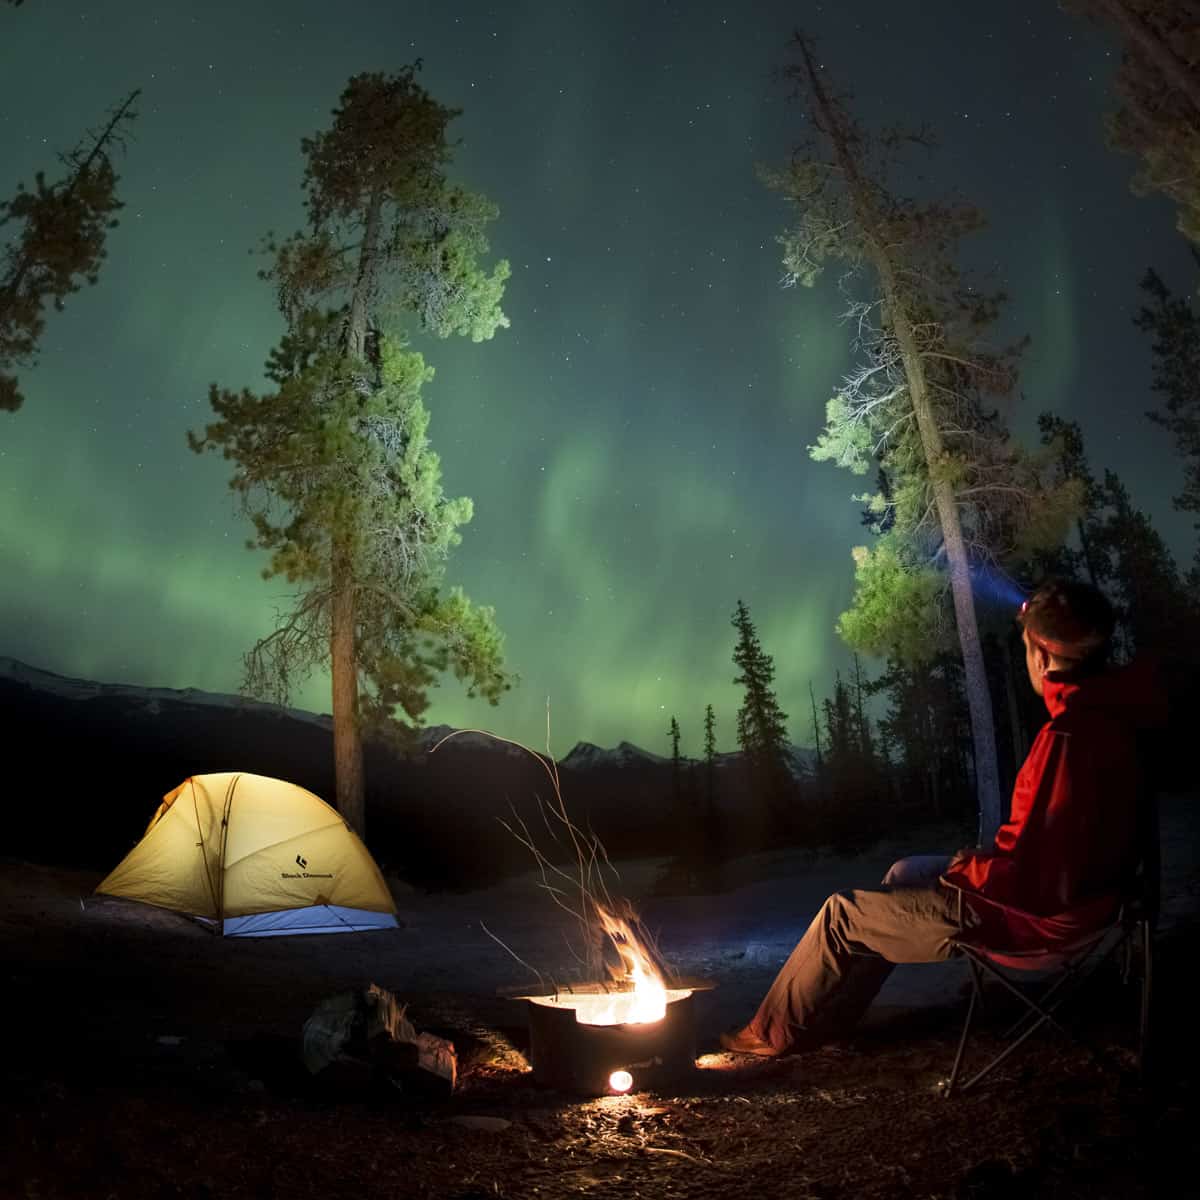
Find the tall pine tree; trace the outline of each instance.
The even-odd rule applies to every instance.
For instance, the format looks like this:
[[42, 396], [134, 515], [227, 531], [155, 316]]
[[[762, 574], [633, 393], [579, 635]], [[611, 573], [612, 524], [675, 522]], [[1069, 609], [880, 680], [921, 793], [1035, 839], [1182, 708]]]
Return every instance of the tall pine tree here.
[[1102, 490], [1106, 509], [1101, 538], [1111, 566], [1111, 589], [1116, 605], [1126, 657], [1145, 650], [1161, 654], [1190, 654], [1195, 643], [1197, 610], [1195, 600], [1180, 578], [1173, 556], [1145, 513], [1134, 507], [1124, 484], [1114, 472], [1106, 471]]
[[703, 745], [706, 779], [706, 801], [710, 810], [715, 804], [716, 793], [715, 782], [716, 749], [715, 730], [715, 716], [712, 704], [708, 704], [705, 709], [704, 726], [704, 741]]
[[896, 815], [909, 824], [922, 820], [940, 820], [970, 810], [969, 767], [964, 749], [968, 743], [970, 720], [964, 692], [961, 659], [946, 652], [916, 667], [893, 657], [880, 676], [869, 685], [870, 692], [885, 697], [889, 708], [879, 723], [880, 741], [897, 774], [899, 809]]
[[679, 725], [676, 717], [672, 715], [668, 732], [671, 746], [672, 780], [672, 800], [677, 812], [682, 808], [682, 767], [679, 747], [681, 734]]
[[[872, 135], [856, 121], [817, 62], [812, 42], [797, 34], [797, 63], [786, 72], [806, 106], [814, 133], [785, 169], [767, 180], [793, 202], [797, 224], [781, 239], [789, 282], [812, 285], [830, 260], [842, 260], [852, 277], [863, 267], [870, 273], [869, 297], [852, 301], [849, 315], [863, 359], [828, 405], [826, 429], [810, 453], [864, 474], [874, 461], [882, 466], [888, 485], [868, 500], [884, 528], [876, 549], [857, 548], [855, 605], [838, 623], [844, 639], [855, 648], [917, 660], [946, 648], [936, 631], [953, 628], [961, 655], [971, 718], [982, 843], [989, 841], [1001, 822], [1001, 791], [990, 695], [972, 586], [972, 570], [1034, 540], [1059, 540], [1075, 500], [1069, 488], [1052, 493], [1044, 485], [1041, 466], [1008, 438], [994, 405], [1014, 388], [1016, 348], [997, 352], [982, 336], [997, 318], [1002, 297], [985, 295], [962, 278], [950, 251], [960, 237], [980, 227], [982, 216], [971, 207], [919, 203], [896, 194], [888, 183], [903, 136], [894, 132]], [[953, 627], [941, 611], [953, 610]]]
[[211, 388], [210, 401], [218, 418], [200, 438], [188, 435], [194, 450], [217, 449], [237, 464], [231, 482], [255, 528], [257, 547], [271, 552], [265, 576], [283, 576], [299, 589], [294, 610], [247, 654], [247, 690], [285, 702], [295, 684], [317, 665], [330, 665], [338, 809], [357, 831], [365, 829], [362, 727], [391, 727], [394, 716], [418, 724], [431, 687], [448, 671], [494, 703], [509, 683], [502, 666], [501, 639], [490, 609], [473, 607], [459, 589], [443, 590], [445, 560], [473, 512], [470, 500], [444, 497], [421, 391], [433, 372], [408, 344], [409, 330], [483, 340], [508, 323], [499, 306], [509, 266], [501, 261], [489, 272], [479, 264], [489, 249], [484, 231], [497, 212], [487, 200], [451, 183], [445, 174], [454, 150], [446, 129], [455, 115], [417, 83], [415, 66], [393, 75], [361, 74], [350, 79], [328, 129], [302, 141], [307, 228], [267, 248], [273, 260], [262, 276], [272, 282], [289, 329], [270, 357], [267, 373], [277, 390], [264, 395]]
[[1074, 481], [1079, 488], [1080, 506], [1074, 524], [1079, 546], [1077, 550], [1065, 544], [1044, 549], [1034, 555], [1034, 565], [1039, 575], [1077, 576], [1085, 578], [1095, 587], [1102, 587], [1110, 573], [1110, 565], [1101, 545], [1100, 514], [1105, 502], [1102, 487], [1095, 479], [1086, 454], [1080, 425], [1050, 412], [1043, 412], [1037, 419], [1042, 442], [1050, 453], [1058, 479], [1064, 483]]
[[754, 793], [770, 826], [778, 833], [787, 829], [794, 815], [790, 810], [793, 790], [787, 729], [787, 714], [782, 711], [773, 688], [775, 670], [772, 658], [763, 650], [747, 606], [739, 598], [731, 621], [738, 635], [732, 659], [739, 670], [733, 682], [743, 688], [743, 702], [737, 714], [737, 739], [744, 756]]

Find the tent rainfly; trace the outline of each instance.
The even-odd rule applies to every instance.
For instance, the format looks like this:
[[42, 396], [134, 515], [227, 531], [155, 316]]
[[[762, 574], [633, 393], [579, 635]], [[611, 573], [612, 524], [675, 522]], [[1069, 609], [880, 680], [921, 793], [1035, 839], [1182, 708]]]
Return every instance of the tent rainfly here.
[[344, 932], [397, 927], [394, 901], [373, 857], [337, 811], [309, 791], [281, 780], [246, 773], [230, 772], [190, 777], [164, 797], [140, 841], [95, 890], [100, 893], [148, 903], [194, 916], [231, 937]]

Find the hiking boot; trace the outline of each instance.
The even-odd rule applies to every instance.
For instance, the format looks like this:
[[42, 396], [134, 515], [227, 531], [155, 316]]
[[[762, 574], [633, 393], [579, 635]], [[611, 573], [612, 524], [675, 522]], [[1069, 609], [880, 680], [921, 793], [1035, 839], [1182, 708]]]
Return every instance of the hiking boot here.
[[783, 1053], [754, 1034], [748, 1027], [742, 1029], [720, 1034], [719, 1043], [724, 1050], [730, 1053], [752, 1055], [762, 1057], [778, 1057]]

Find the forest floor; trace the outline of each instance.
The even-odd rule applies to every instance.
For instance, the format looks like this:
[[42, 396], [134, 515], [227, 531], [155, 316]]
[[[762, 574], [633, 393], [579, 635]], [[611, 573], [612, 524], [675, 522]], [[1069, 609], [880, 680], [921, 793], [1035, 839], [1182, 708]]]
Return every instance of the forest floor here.
[[[172, 913], [91, 895], [97, 874], [9, 860], [0, 865], [0, 973], [8, 1015], [2, 1063], [0, 1197], [427, 1197], [442, 1200], [590, 1197], [971, 1198], [1050, 1197], [1124, 1200], [1177, 1193], [1173, 1180], [1193, 1176], [1189, 1149], [1197, 1118], [1196, 1067], [1200, 1054], [1188, 985], [1200, 940], [1195, 798], [1175, 798], [1164, 807], [1164, 917], [1155, 952], [1154, 1073], [1144, 1082], [1133, 1067], [1137, 989], [1103, 978], [1075, 1022], [1101, 1056], [1054, 1034], [1039, 1034], [979, 1089], [948, 1100], [942, 1095], [961, 1021], [966, 972], [960, 963], [898, 968], [855, 1037], [794, 1058], [766, 1062], [718, 1053], [717, 1033], [746, 1019], [826, 893], [870, 883], [903, 853], [945, 849], [934, 830], [914, 846], [883, 845], [853, 859], [780, 852], [728, 863], [724, 891], [710, 896], [657, 896], [658, 862], [620, 864], [623, 892], [636, 901], [673, 967], [718, 985], [696, 996], [699, 1065], [688, 1079], [662, 1092], [588, 1098], [540, 1088], [528, 1070], [524, 1004], [496, 994], [530, 977], [497, 942], [540, 970], [564, 971], [570, 932], [531, 876], [471, 894], [417, 894], [397, 886], [402, 928], [360, 935], [222, 940]], [[423, 1102], [353, 1073], [310, 1077], [299, 1061], [300, 1029], [323, 998], [375, 981], [407, 1003], [416, 1027], [453, 1039], [459, 1054], [459, 1086], [451, 1099]], [[1004, 1005], [989, 1003], [990, 1017], [975, 1054], [996, 1046]]]

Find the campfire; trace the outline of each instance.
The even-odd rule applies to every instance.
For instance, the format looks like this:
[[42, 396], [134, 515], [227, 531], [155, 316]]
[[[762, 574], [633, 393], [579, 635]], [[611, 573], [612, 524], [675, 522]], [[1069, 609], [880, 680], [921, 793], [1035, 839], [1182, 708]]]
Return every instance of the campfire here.
[[702, 980], [680, 980], [668, 987], [654, 955], [631, 922], [596, 904], [596, 920], [618, 956], [619, 964], [608, 981], [582, 983], [543, 994], [522, 994], [528, 1005], [531, 1062], [536, 1079], [547, 1086], [597, 1095], [626, 1093], [636, 1087], [658, 1086], [681, 1078], [695, 1067], [695, 1019], [692, 995], [713, 985]]
[[[574, 871], [567, 870], [541, 849], [528, 823], [516, 812], [501, 824], [529, 851], [541, 873], [541, 885], [554, 904], [577, 921], [598, 976], [606, 973], [609, 978], [539, 990], [502, 989], [502, 994], [527, 1001], [531, 1063], [535, 1077], [546, 1086], [596, 1095], [617, 1094], [674, 1081], [695, 1069], [695, 1034], [694, 993], [714, 987], [710, 981], [674, 979], [668, 985], [659, 955], [642, 932], [630, 904], [612, 899], [604, 874], [617, 875], [599, 838], [575, 824], [564, 803], [555, 759], [485, 730], [456, 730], [433, 746], [430, 753], [455, 734], [475, 733], [512, 745], [536, 759], [546, 772], [554, 799], [537, 805], [543, 824], [554, 841], [573, 850]], [[481, 922], [482, 929], [511, 954], [512, 950]]]
[[690, 989], [668, 989], [653, 956], [628, 920], [616, 916], [598, 903], [595, 907], [598, 926], [610, 940], [619, 957], [620, 966], [613, 974], [612, 986], [593, 993], [567, 992], [543, 998], [542, 1002], [559, 1007], [574, 1009], [577, 1022], [589, 1025], [647, 1024], [663, 1020], [669, 1004], [690, 994]]

